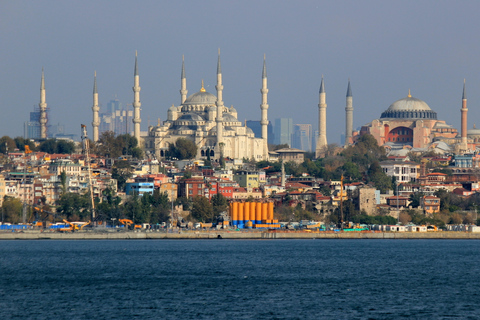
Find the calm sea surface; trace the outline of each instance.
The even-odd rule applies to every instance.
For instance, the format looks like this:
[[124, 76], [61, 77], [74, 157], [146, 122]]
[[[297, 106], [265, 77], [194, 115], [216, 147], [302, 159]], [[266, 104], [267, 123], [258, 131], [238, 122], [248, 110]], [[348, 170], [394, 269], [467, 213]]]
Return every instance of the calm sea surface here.
[[0, 241], [0, 319], [403, 319], [480, 319], [480, 241], [422, 240], [272, 240], [268, 241], [210, 240], [47, 241]]

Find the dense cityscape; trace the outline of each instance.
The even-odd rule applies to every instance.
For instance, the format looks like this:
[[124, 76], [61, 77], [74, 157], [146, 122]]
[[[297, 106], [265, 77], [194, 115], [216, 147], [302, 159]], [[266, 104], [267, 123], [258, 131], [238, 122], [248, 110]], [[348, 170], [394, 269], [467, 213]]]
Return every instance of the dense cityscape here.
[[109, 101], [106, 112], [100, 113], [96, 73], [93, 88], [93, 104], [92, 139], [88, 139], [87, 126], [81, 125], [81, 142], [77, 142], [67, 135], [53, 131], [58, 129], [48, 124], [45, 78], [42, 70], [39, 107], [25, 124], [25, 137], [5, 137], [0, 138], [1, 165], [0, 192], [2, 211], [2, 229], [11, 230], [37, 228], [67, 232], [94, 228], [155, 229], [250, 229], [384, 231], [435, 231], [439, 229], [478, 232], [479, 162], [480, 135], [475, 128], [467, 130], [467, 102], [465, 81], [460, 106], [461, 132], [438, 118], [436, 113], [422, 100], [408, 96], [395, 102], [377, 119], [353, 131], [353, 96], [350, 80], [347, 89], [344, 145], [327, 144], [326, 93], [323, 77], [320, 84], [318, 109], [319, 131], [312, 135], [311, 125], [293, 124], [292, 119], [284, 118], [276, 119], [274, 130], [268, 117], [266, 60], [263, 65], [261, 95], [261, 121], [238, 121], [236, 108], [223, 106], [221, 61], [218, 53], [216, 95], [208, 93], [202, 84], [200, 91], [187, 97], [185, 62], [181, 67], [181, 104], [168, 109], [167, 120], [141, 132], [138, 60], [135, 55], [133, 113], [123, 108], [118, 100]]

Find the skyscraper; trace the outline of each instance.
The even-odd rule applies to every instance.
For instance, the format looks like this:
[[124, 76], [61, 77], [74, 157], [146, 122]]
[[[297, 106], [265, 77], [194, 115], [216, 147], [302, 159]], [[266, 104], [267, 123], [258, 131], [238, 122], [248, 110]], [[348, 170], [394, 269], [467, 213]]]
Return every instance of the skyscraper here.
[[279, 119], [275, 119], [274, 134], [274, 144], [287, 144], [292, 147], [293, 122], [294, 121], [290, 118], [277, 118]]
[[312, 135], [312, 125], [310, 124], [295, 124], [293, 127], [294, 129], [292, 141], [292, 147], [295, 148], [306, 151], [306, 152], [310, 152], [312, 151], [311, 147]]

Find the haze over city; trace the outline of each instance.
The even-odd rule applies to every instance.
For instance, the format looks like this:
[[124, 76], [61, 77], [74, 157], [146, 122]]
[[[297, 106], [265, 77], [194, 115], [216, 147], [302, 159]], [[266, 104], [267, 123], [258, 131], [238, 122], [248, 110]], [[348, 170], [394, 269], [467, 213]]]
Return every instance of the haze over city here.
[[424, 100], [440, 117], [459, 129], [463, 79], [466, 79], [470, 129], [480, 115], [480, 62], [480, 45], [477, 39], [479, 2], [473, 1], [456, 2], [442, 1], [345, 1], [325, 2], [233, 1], [172, 2], [142, 1], [6, 1], [0, 2], [0, 40], [2, 47], [0, 82], [0, 135], [23, 136], [23, 125], [39, 101], [41, 69], [45, 68], [46, 100], [50, 113], [49, 124], [63, 123], [68, 133], [80, 134], [80, 123], [87, 124], [91, 131], [93, 75], [96, 70], [101, 109], [115, 96], [125, 105], [131, 104], [135, 51], [138, 51], [142, 109], [141, 131], [146, 131], [148, 124], [156, 124], [158, 117], [165, 121], [168, 107], [180, 104], [180, 75], [182, 59], [184, 54], [188, 95], [198, 92], [203, 78], [207, 92], [215, 94], [217, 50], [221, 51], [225, 106], [234, 105], [238, 112], [238, 120], [260, 120], [262, 62], [265, 53], [268, 73], [268, 117], [271, 122], [280, 117], [293, 118], [294, 123], [310, 123], [316, 131], [318, 124], [318, 90], [324, 74], [327, 98], [327, 134], [329, 143], [340, 143], [340, 136], [345, 130], [345, 96], [349, 77], [353, 86], [354, 130], [378, 117], [394, 101], [406, 97], [410, 88], [412, 96]]

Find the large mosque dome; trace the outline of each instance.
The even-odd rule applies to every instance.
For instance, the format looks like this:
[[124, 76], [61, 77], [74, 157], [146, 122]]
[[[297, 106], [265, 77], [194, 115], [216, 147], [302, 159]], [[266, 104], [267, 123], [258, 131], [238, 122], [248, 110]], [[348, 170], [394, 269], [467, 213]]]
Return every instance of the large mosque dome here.
[[429, 107], [427, 103], [422, 100], [413, 97], [409, 94], [406, 98], [400, 99], [391, 104], [387, 110], [382, 113], [381, 118], [412, 119], [437, 119], [437, 114]]
[[202, 88], [202, 90], [198, 92], [193, 94], [187, 98], [183, 104], [186, 105], [215, 105], [216, 100], [217, 100], [216, 96], [212, 94], [207, 92]]

